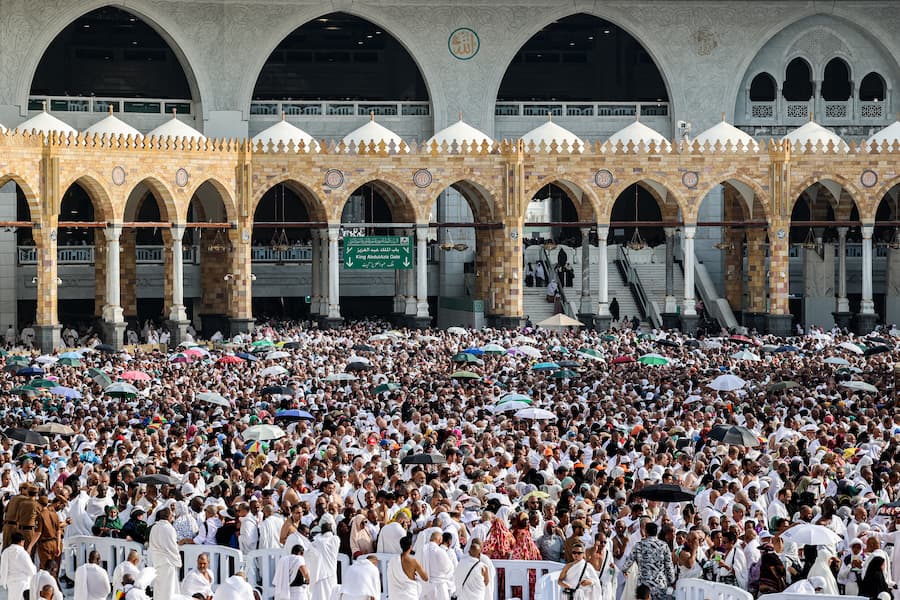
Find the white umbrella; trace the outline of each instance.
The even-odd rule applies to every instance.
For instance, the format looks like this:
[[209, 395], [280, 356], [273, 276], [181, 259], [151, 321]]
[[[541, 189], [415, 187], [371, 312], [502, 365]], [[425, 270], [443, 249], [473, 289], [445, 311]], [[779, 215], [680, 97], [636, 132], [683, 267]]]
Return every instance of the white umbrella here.
[[265, 377], [272, 376], [278, 376], [283, 375], [288, 373], [288, 370], [280, 366], [276, 365], [265, 368], [259, 374]]
[[859, 346], [853, 343], [845, 341], [838, 344], [839, 347], [849, 351], [853, 353], [862, 355], [864, 352]]
[[840, 383], [840, 385], [851, 390], [867, 392], [874, 393], [878, 393], [878, 389], [873, 385], [862, 381], [853, 380], [851, 381], [845, 381]]
[[244, 441], [265, 441], [283, 438], [287, 435], [280, 427], [274, 425], [264, 424], [249, 427], [240, 434]]
[[349, 373], [335, 373], [337, 374], [332, 374], [326, 377], [325, 380], [327, 382], [350, 381], [355, 381], [359, 378]]
[[719, 391], [733, 391], [741, 389], [747, 385], [747, 382], [738, 376], [731, 374], [724, 374], [715, 378], [707, 387]]
[[347, 360], [347, 364], [360, 363], [368, 365], [370, 364], [370, 360], [362, 356], [352, 355]]
[[846, 359], [839, 357], [829, 357], [823, 360], [824, 364], [829, 364], [841, 366], [848, 366], [851, 364]]
[[522, 353], [522, 354], [531, 358], [539, 358], [542, 356], [542, 352], [538, 349], [534, 347], [525, 345], [526, 346], [519, 346], [518, 351]]
[[800, 546], [805, 545], [834, 545], [841, 541], [841, 538], [829, 528], [819, 525], [804, 523], [790, 528], [781, 534], [782, 538], [793, 542]]
[[376, 334], [369, 337], [367, 341], [385, 341], [391, 339], [387, 334]]
[[708, 349], [720, 349], [724, 346], [721, 341], [714, 339], [704, 340], [702, 343], [703, 348]]
[[221, 395], [215, 392], [205, 391], [197, 394], [195, 398], [199, 401], [224, 407], [230, 408], [230, 402]]
[[455, 326], [447, 328], [447, 332], [451, 334], [464, 336], [468, 334], [467, 330], [461, 327]]
[[550, 420], [558, 418], [555, 414], [548, 410], [534, 407], [529, 407], [517, 411], [514, 416], [519, 418], [539, 420]]
[[515, 400], [504, 402], [487, 407], [489, 411], [496, 414], [497, 413], [517, 411], [530, 408], [530, 404], [526, 402]]
[[510, 506], [512, 505], [508, 495], [494, 492], [496, 493], [491, 493], [486, 496], [486, 500], [497, 500], [501, 505], [506, 506]]
[[535, 345], [539, 343], [535, 338], [528, 336], [519, 336], [513, 341], [517, 344], [526, 344]]
[[757, 361], [761, 360], [759, 356], [747, 350], [741, 350], [731, 355], [731, 358], [738, 360]]
[[50, 364], [55, 363], [59, 360], [57, 357], [49, 355], [40, 355], [36, 360], [37, 363], [44, 364]]
[[275, 360], [280, 359], [287, 358], [291, 356], [289, 352], [278, 350], [267, 353], [265, 357], [268, 360]]

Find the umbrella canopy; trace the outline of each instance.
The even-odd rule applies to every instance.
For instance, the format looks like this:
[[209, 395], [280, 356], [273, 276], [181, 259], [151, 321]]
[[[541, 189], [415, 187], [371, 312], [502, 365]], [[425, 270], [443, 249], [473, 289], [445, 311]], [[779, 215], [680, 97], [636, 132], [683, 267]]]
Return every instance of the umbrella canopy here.
[[421, 454], [408, 455], [401, 460], [401, 465], [411, 465], [415, 464], [424, 465], [429, 465], [444, 464], [447, 462], [445, 457], [443, 455], [435, 453], [423, 453]]
[[472, 347], [464, 350], [463, 352], [466, 353], [476, 356], [481, 356], [486, 353], [481, 348], [477, 347]]
[[54, 380], [47, 378], [37, 378], [31, 380], [27, 385], [35, 389], [49, 389], [58, 386], [58, 383]]
[[81, 359], [85, 357], [82, 353], [75, 351], [68, 351], [59, 355], [59, 359], [66, 358], [70, 358]]
[[542, 357], [542, 352], [538, 349], [532, 346], [525, 345], [515, 348], [518, 352], [527, 357], [536, 359]]
[[310, 413], [306, 411], [297, 409], [278, 410], [275, 415], [275, 420], [294, 421], [298, 421], [307, 420], [314, 421], [315, 417]]
[[115, 382], [104, 388], [104, 393], [114, 397], [122, 397], [133, 398], [140, 392], [132, 385], [125, 382]]
[[734, 391], [744, 388], [747, 384], [747, 382], [738, 376], [731, 374], [724, 374], [715, 378], [707, 387], [719, 391]]
[[530, 407], [528, 408], [524, 408], [517, 411], [514, 416], [518, 418], [537, 420], [552, 420], [558, 417], [552, 412], [548, 410], [535, 407]]
[[120, 378], [127, 381], [150, 381], [151, 379], [150, 375], [141, 371], [130, 370], [123, 372], [120, 376]]
[[294, 389], [290, 387], [286, 386], [268, 386], [261, 389], [260, 393], [264, 395], [294, 395]]
[[51, 388], [50, 388], [49, 392], [53, 395], [63, 397], [69, 399], [82, 399], [82, 394], [78, 391], [72, 388], [67, 387], [63, 386], [56, 386]]
[[457, 363], [464, 363], [483, 364], [483, 361], [472, 354], [467, 352], [461, 352], [454, 355], [451, 360]]
[[562, 360], [564, 361], [560, 361], [557, 363], [561, 366], [559, 367], [570, 368], [576, 368], [580, 366], [581, 366], [579, 362], [571, 360]]
[[623, 364], [632, 363], [636, 362], [634, 358], [630, 356], [619, 356], [612, 359], [612, 364]]
[[326, 382], [356, 381], [358, 378], [354, 375], [350, 373], [333, 373], [335, 374], [328, 375], [325, 379]]
[[560, 365], [554, 362], [541, 362], [532, 366], [532, 370], [555, 370], [560, 368]]
[[868, 357], [874, 355], [891, 352], [892, 348], [883, 344], [878, 346], [870, 347], [864, 351], [864, 356]]
[[262, 348], [273, 347], [274, 345], [273, 341], [266, 339], [262, 339], [264, 340], [259, 340], [252, 342], [251, 347], [256, 348]]
[[540, 500], [549, 498], [550, 497], [549, 493], [539, 490], [535, 490], [528, 493], [522, 498], [522, 502], [526, 502], [532, 498], [536, 498]]
[[533, 345], [538, 344], [538, 340], [532, 337], [528, 336], [524, 336], [520, 335], [515, 338], [514, 342], [517, 344], [522, 344]]
[[514, 401], [523, 402], [529, 405], [533, 403], [533, 399], [528, 396], [527, 395], [515, 392], [510, 393], [506, 394], [499, 399], [496, 404], [500, 404]]
[[290, 353], [282, 350], [277, 350], [275, 351], [271, 351], [266, 354], [265, 359], [270, 360], [276, 360], [288, 358], [292, 355]]
[[649, 353], [639, 357], [638, 362], [647, 365], [651, 365], [658, 366], [667, 365], [671, 362], [667, 357], [654, 353]]
[[857, 344], [851, 342], [845, 341], [838, 344], [839, 347], [844, 349], [852, 353], [861, 355], [865, 352], [864, 348]]
[[873, 393], [878, 393], [877, 387], [873, 385], [862, 381], [853, 380], [841, 382], [839, 385], [852, 390]]
[[74, 431], [70, 426], [58, 423], [44, 423], [34, 427], [33, 431], [42, 434], [66, 436], [74, 435]]
[[582, 327], [583, 323], [575, 319], [569, 317], [562, 313], [558, 313], [536, 324], [540, 327], [552, 328], [561, 327]]
[[260, 375], [264, 377], [275, 376], [280, 376], [284, 375], [288, 373], [287, 369], [281, 366], [275, 365], [266, 368], [260, 371]]
[[48, 355], [40, 355], [36, 360], [37, 363], [42, 364], [52, 364], [58, 362], [59, 358], [54, 356]]
[[488, 407], [488, 410], [493, 413], [516, 412], [530, 407], [530, 403], [523, 400], [510, 400], [512, 401], [500, 402]]
[[689, 502], [694, 500], [696, 494], [692, 490], [673, 484], [657, 484], [643, 487], [642, 489], [634, 493], [635, 496], [644, 498], [651, 501], [668, 502]]
[[10, 365], [27, 366], [30, 362], [29, 358], [24, 356], [18, 355], [9, 355], [6, 360], [6, 364]]
[[137, 477], [134, 482], [150, 485], [180, 485], [181, 481], [179, 478], [164, 474], [159, 473]]
[[830, 356], [824, 359], [823, 363], [828, 364], [840, 366], [848, 366], [851, 364], [847, 360], [841, 357]]
[[807, 523], [801, 523], [784, 531], [781, 535], [783, 539], [791, 541], [799, 545], [833, 545], [840, 542], [841, 538], [829, 528], [819, 525]]
[[17, 371], [16, 374], [18, 376], [40, 376], [44, 374], [44, 372], [41, 368], [35, 367], [26, 367]]
[[461, 327], [453, 326], [447, 329], [447, 332], [454, 335], [467, 335], [467, 330]]
[[387, 382], [379, 385], [374, 388], [373, 392], [377, 394], [387, 392], [395, 391], [400, 389], [403, 387], [398, 383], [391, 382]]
[[116, 349], [112, 346], [108, 344], [99, 344], [93, 349], [100, 352], [109, 353], [115, 353]]
[[741, 350], [731, 355], [731, 359], [732, 358], [736, 360], [759, 361], [760, 357], [756, 354], [747, 350]]
[[36, 446], [46, 446], [48, 442], [44, 436], [37, 432], [25, 429], [13, 428], [9, 428], [2, 434], [9, 439]]
[[96, 383], [102, 387], [105, 388], [111, 385], [112, 381], [108, 374], [101, 370], [96, 368], [90, 368], [87, 372], [88, 376]]
[[457, 371], [453, 373], [450, 377], [454, 379], [464, 379], [477, 380], [482, 378], [475, 373], [468, 371], [460, 370], [462, 371]]
[[232, 355], [228, 354], [221, 357], [216, 360], [216, 364], [238, 364], [242, 363], [246, 360], [236, 355]]
[[259, 359], [258, 357], [250, 353], [244, 352], [237, 352], [233, 355], [236, 357], [247, 361], [254, 362], [258, 361]]
[[785, 380], [771, 384], [767, 387], [767, 391], [774, 392], [783, 391], [789, 389], [800, 387], [800, 385], [797, 381]]
[[[300, 342], [292, 341], [284, 343], [282, 347], [285, 349], [300, 349], [302, 346]], [[355, 346], [354, 349], [356, 349]]]
[[220, 394], [210, 391], [204, 391], [197, 394], [195, 398], [198, 401], [220, 406], [227, 408], [230, 408], [230, 402]]
[[278, 439], [285, 437], [286, 433], [278, 426], [266, 424], [262, 424], [249, 427], [241, 433], [242, 439], [246, 441], [266, 441]]
[[359, 352], [375, 352], [376, 348], [370, 345], [364, 344], [356, 344], [352, 346], [352, 350]]
[[183, 353], [173, 354], [169, 359], [171, 363], [188, 363], [192, 361], [192, 357]]
[[78, 367], [84, 366], [81, 360], [77, 358], [64, 357], [60, 358], [57, 364], [65, 366]]
[[735, 342], [742, 343], [756, 343], [753, 339], [745, 335], [735, 334], [736, 335], [731, 335], [728, 339]]
[[506, 353], [506, 349], [501, 346], [497, 344], [487, 344], [481, 348], [484, 353], [488, 354], [501, 355]]
[[658, 345], [669, 347], [677, 347], [680, 345], [676, 342], [671, 340], [665, 339], [658, 339], [654, 341]]
[[740, 426], [716, 426], [709, 432], [709, 437], [727, 444], [734, 445], [738, 445], [751, 447], [759, 445], [759, 441], [754, 433], [746, 427]]
[[602, 353], [592, 348], [586, 347], [581, 347], [576, 353], [576, 354], [589, 360], [602, 361], [604, 360]]
[[569, 369], [562, 369], [553, 373], [550, 377], [554, 379], [570, 379], [579, 377], [578, 373]]
[[351, 362], [346, 366], [345, 370], [348, 372], [355, 372], [368, 370], [373, 368], [371, 364], [367, 362]]

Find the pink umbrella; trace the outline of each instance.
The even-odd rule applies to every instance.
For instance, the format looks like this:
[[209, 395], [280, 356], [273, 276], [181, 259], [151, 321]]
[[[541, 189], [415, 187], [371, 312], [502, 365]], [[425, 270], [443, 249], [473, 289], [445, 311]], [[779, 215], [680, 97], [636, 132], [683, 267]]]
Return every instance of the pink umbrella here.
[[124, 380], [133, 381], [148, 381], [152, 378], [147, 374], [143, 372], [139, 371], [135, 371], [126, 371], [121, 374], [120, 378]]
[[182, 353], [192, 357], [200, 357], [205, 356], [205, 352], [199, 349], [195, 348], [189, 348]]

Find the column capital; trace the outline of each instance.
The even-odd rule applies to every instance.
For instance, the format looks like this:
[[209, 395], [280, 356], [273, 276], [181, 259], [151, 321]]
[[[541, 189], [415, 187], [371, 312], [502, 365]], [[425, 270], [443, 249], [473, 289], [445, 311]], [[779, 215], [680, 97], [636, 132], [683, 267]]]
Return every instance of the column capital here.
[[871, 240], [874, 230], [874, 224], [863, 224], [860, 229], [863, 240]]
[[581, 227], [580, 230], [583, 236], [588, 236], [590, 232], [591, 227]]
[[605, 243], [608, 239], [609, 231], [610, 227], [608, 223], [597, 223], [597, 230], [598, 240]]
[[186, 225], [179, 223], [173, 223], [170, 228], [170, 234], [172, 237], [173, 242], [181, 242], [181, 241], [186, 230]]
[[340, 225], [329, 224], [327, 231], [327, 237], [330, 242], [337, 242], [340, 238]]
[[696, 224], [685, 224], [682, 229], [683, 229], [683, 236], [687, 239], [692, 239], [695, 237], [696, 229], [697, 228]]
[[849, 231], [849, 227], [845, 226], [840, 226], [836, 228], [839, 238], [844, 239]]
[[427, 241], [427, 237], [429, 229], [428, 224], [423, 224], [417, 223], [415, 226], [415, 234], [417, 242], [423, 242]]
[[123, 231], [123, 227], [121, 223], [108, 223], [106, 227], [103, 232], [108, 242], [118, 242]]
[[669, 238], [675, 237], [674, 236], [676, 232], [676, 228], [674, 227], [664, 227], [663, 229], [666, 237]]

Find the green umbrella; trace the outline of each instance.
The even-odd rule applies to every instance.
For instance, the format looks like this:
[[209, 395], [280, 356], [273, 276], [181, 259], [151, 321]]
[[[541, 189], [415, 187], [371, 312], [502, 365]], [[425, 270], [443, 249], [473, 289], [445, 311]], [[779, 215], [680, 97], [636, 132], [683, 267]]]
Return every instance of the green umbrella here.
[[464, 363], [483, 364], [483, 361], [472, 354], [466, 352], [462, 352], [454, 355], [451, 360], [457, 363]]
[[601, 336], [601, 340], [606, 341], [614, 341], [617, 337], [611, 334], [605, 334]]
[[454, 379], [470, 379], [474, 380], [481, 379], [481, 377], [475, 373], [468, 371], [458, 371], [453, 373], [450, 377]]
[[84, 365], [80, 360], [76, 358], [71, 358], [66, 357], [59, 359], [58, 364], [61, 365], [75, 367], [80, 367]]
[[638, 362], [647, 365], [656, 365], [654, 366], [668, 365], [670, 361], [665, 357], [654, 353], [650, 353], [639, 357]]
[[402, 387], [399, 383], [389, 382], [378, 385], [373, 389], [374, 393], [381, 393], [395, 391], [401, 389]]
[[115, 397], [133, 398], [138, 394], [138, 390], [133, 385], [123, 382], [116, 382], [104, 388], [104, 392], [108, 395]]
[[55, 387], [59, 385], [57, 381], [41, 378], [39, 379], [35, 379], [29, 382], [28, 386], [34, 389], [45, 388], [50, 388]]
[[506, 349], [501, 346], [497, 344], [488, 344], [481, 348], [484, 353], [489, 354], [494, 354], [499, 355], [506, 354]]
[[25, 365], [31, 364], [29, 358], [24, 356], [18, 355], [11, 355], [7, 357], [6, 364]]
[[641, 340], [649, 339], [653, 339], [653, 335], [649, 333], [643, 333], [638, 336], [638, 339]]
[[556, 379], [568, 379], [575, 378], [579, 377], [579, 374], [569, 369], [562, 369], [555, 372], [549, 377]]
[[767, 391], [774, 392], [787, 390], [788, 389], [800, 387], [800, 385], [797, 381], [785, 380], [771, 384], [767, 387]]
[[502, 404], [508, 402], [523, 402], [529, 404], [529, 405], [533, 403], [532, 399], [526, 395], [519, 393], [512, 392], [514, 393], [509, 393], [501, 397], [496, 403], [497, 405]]
[[19, 386], [12, 389], [10, 393], [19, 394], [24, 394], [30, 396], [37, 396], [38, 392], [34, 389], [26, 385], [24, 386]]
[[270, 347], [274, 346], [274, 343], [272, 341], [265, 339], [259, 340], [252, 343], [251, 346], [255, 348]]
[[604, 360], [603, 356], [598, 350], [588, 347], [581, 347], [577, 352], [577, 354], [582, 356], [591, 360]]
[[104, 388], [108, 387], [112, 382], [112, 381], [108, 374], [101, 370], [96, 368], [90, 368], [87, 372], [88, 376], [97, 384]]

